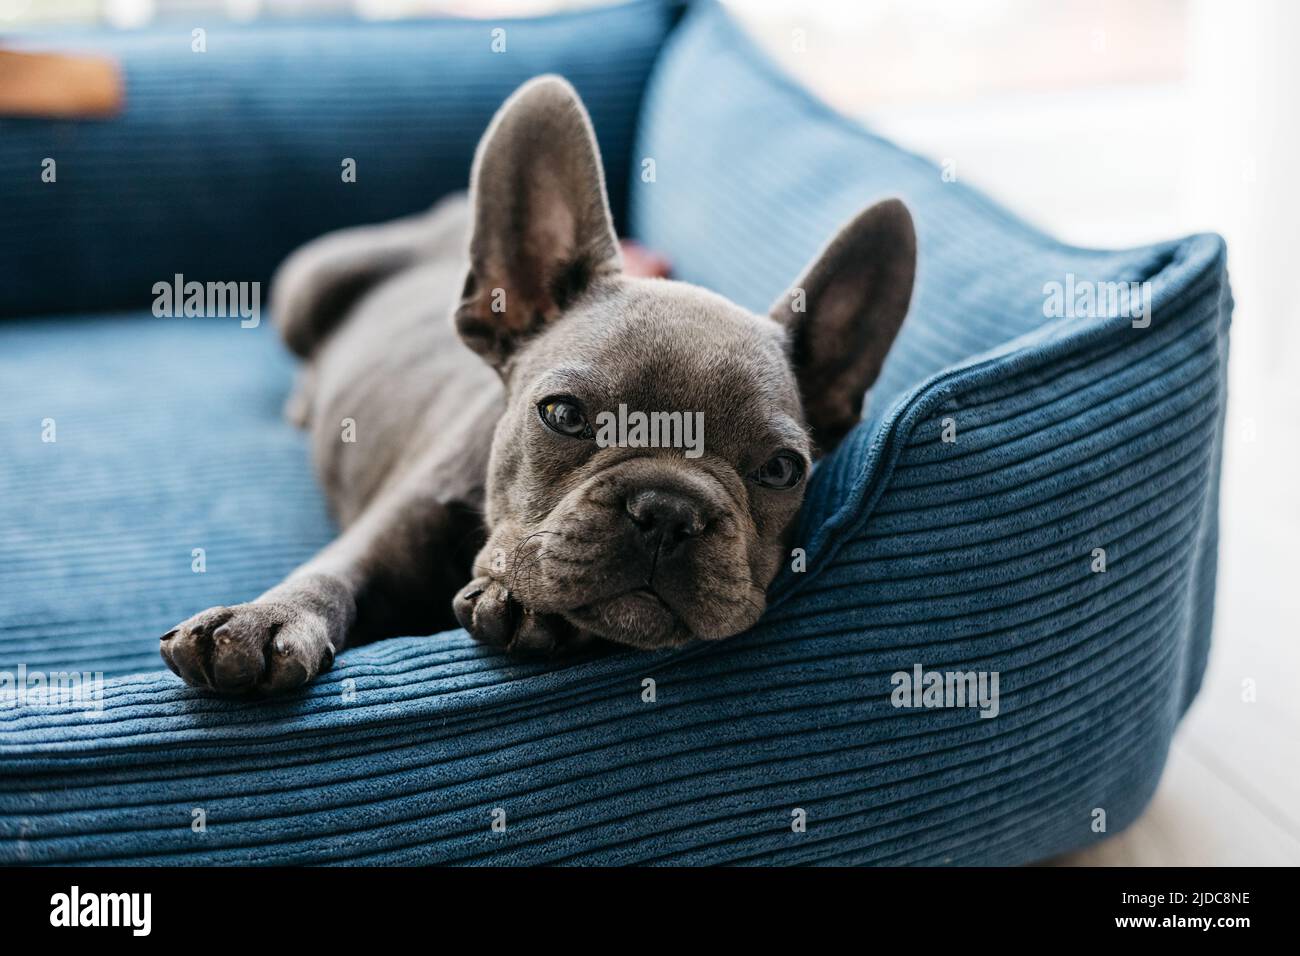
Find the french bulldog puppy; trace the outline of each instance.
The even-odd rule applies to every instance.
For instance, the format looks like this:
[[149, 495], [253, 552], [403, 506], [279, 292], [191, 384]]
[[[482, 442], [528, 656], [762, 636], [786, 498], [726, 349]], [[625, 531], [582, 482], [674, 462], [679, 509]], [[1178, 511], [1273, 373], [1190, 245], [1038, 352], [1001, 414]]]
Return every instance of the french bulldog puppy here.
[[[277, 272], [271, 299], [283, 339], [305, 362], [290, 416], [310, 429], [315, 464], [342, 533], [322, 552], [253, 602], [207, 609], [164, 634], [160, 651], [169, 667], [191, 685], [231, 694], [284, 692], [314, 679], [348, 646], [389, 636], [438, 632], [458, 622], [479, 640], [512, 652], [552, 652], [600, 639], [643, 649], [725, 638], [750, 628], [765, 610], [765, 591], [785, 557], [813, 458], [831, 450], [860, 419], [863, 401], [908, 310], [915, 266], [915, 236], [907, 208], [896, 199], [871, 206], [848, 223], [765, 317], [691, 284], [625, 275], [606, 197], [598, 148], [584, 107], [567, 81], [543, 76], [525, 84], [504, 103], [478, 146], [469, 195], [446, 198], [425, 215], [329, 234], [296, 251]], [[597, 440], [595, 419], [619, 408], [703, 416], [702, 453]]]

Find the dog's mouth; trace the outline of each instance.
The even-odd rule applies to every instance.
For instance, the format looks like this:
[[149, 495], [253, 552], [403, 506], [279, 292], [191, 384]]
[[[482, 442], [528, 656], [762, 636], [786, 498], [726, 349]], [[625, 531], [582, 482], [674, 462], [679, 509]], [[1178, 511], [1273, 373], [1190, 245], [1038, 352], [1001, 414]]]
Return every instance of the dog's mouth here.
[[548, 617], [556, 626], [562, 621], [582, 637], [596, 637], [626, 646], [644, 649], [676, 647], [694, 640], [718, 640], [737, 634], [754, 625], [765, 607], [765, 583], [754, 580], [752, 535], [743, 533], [749, 524], [717, 506], [711, 507], [709, 528], [686, 534], [673, 530], [661, 548], [664, 535], [653, 536], [626, 511], [627, 491], [610, 480], [575, 488], [546, 518], [544, 527], [507, 523], [481, 551], [476, 563], [517, 603], [534, 614]]
[[675, 646], [688, 642], [694, 636], [661, 595], [649, 587], [642, 586], [561, 612], [563, 617], [576, 627], [625, 645], [647, 648]]

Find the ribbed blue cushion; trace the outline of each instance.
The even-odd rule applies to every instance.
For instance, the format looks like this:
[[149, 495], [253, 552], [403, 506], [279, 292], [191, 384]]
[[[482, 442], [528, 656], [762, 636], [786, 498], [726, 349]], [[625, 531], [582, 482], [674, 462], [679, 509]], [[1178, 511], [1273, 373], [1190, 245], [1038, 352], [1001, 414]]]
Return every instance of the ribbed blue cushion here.
[[[1229, 307], [1222, 242], [1211, 235], [1116, 254], [1067, 249], [1027, 228], [933, 168], [829, 113], [775, 74], [717, 9], [702, 5], [678, 28], [654, 74], [632, 153], [631, 226], [685, 275], [761, 309], [848, 213], [881, 194], [903, 194], [917, 214], [922, 262], [915, 308], [872, 397], [869, 419], [815, 473], [801, 533], [810, 568], [777, 581], [774, 607], [755, 631], [722, 644], [548, 666], [516, 663], [477, 647], [461, 632], [388, 641], [342, 654], [335, 669], [295, 698], [267, 703], [212, 700], [157, 669], [156, 633], [205, 604], [249, 598], [330, 535], [299, 437], [277, 418], [290, 367], [266, 329], [240, 330], [235, 322], [114, 317], [0, 323], [0, 441], [0, 668], [81, 664], [111, 671], [103, 714], [0, 709], [0, 861], [1020, 863], [1093, 842], [1094, 808], [1105, 809], [1112, 834], [1137, 816], [1156, 784], [1173, 727], [1197, 686], [1205, 660], [1213, 600], [1217, 489]], [[1153, 281], [1154, 320], [1044, 320], [1042, 286], [1069, 273]], [[892, 708], [890, 674], [914, 666], [1000, 672], [1000, 714]], [[190, 573], [190, 548], [207, 546], [207, 574]], [[656, 159], [656, 183], [635, 177], [645, 156]], [[44, 417], [57, 419], [57, 443], [39, 441]], [[1093, 548], [1107, 549], [1108, 571], [1090, 571]], [[942, 419], [956, 422], [957, 443], [939, 440]], [[506, 810], [506, 832], [490, 830], [493, 808]], [[791, 830], [793, 809], [807, 811], [807, 832]], [[207, 833], [191, 831], [194, 809], [206, 811]], [[642, 700], [644, 678], [656, 679], [656, 702]]]
[[[646, 74], [679, 9], [667, 0], [643, 1], [552, 17], [516, 20], [440, 19], [402, 23], [208, 24], [205, 53], [191, 51], [191, 21], [138, 32], [39, 36], [26, 46], [106, 52], [122, 64], [126, 109], [111, 121], [0, 120], [0, 203], [5, 227], [0, 233], [0, 316], [148, 306], [154, 283], [180, 273], [199, 281], [263, 280], [290, 250], [330, 229], [405, 215], [466, 184], [474, 148], [494, 110], [517, 85], [540, 72], [562, 72], [575, 84], [589, 107], [609, 168], [612, 207], [620, 221], [625, 204], [630, 146]], [[43, 159], [56, 160], [57, 182], [41, 181]], [[356, 160], [356, 182], [343, 182], [343, 159]], [[504, 52], [493, 52], [495, 30], [504, 30]]]

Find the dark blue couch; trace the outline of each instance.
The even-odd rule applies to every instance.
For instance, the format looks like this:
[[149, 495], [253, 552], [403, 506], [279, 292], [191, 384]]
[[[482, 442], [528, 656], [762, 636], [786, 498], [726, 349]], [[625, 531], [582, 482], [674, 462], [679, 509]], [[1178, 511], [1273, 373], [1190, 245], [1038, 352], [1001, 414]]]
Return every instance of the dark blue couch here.
[[[1197, 689], [1208, 650], [1214, 593], [1218, 478], [1230, 308], [1222, 240], [1205, 235], [1117, 253], [1068, 248], [1022, 224], [975, 192], [829, 111], [775, 71], [717, 7], [640, 3], [531, 21], [210, 28], [207, 54], [191, 53], [188, 28], [40, 41], [110, 50], [125, 64], [127, 111], [113, 121], [0, 121], [0, 813], [0, 862], [1024, 863], [1085, 845], [1135, 820], [1156, 786], [1173, 729]], [[173, 278], [262, 281], [291, 247], [330, 228], [412, 212], [465, 182], [470, 153], [493, 108], [524, 78], [548, 70], [568, 75], [592, 109], [620, 228], [670, 256], [679, 274], [763, 310], [847, 215], [882, 195], [903, 195], [917, 216], [921, 258], [914, 307], [856, 432], [814, 474], [799, 536], [808, 564], [777, 579], [771, 611], [753, 632], [722, 644], [549, 665], [509, 661], [456, 632], [386, 641], [342, 654], [334, 670], [297, 696], [269, 702], [219, 700], [184, 686], [160, 665], [157, 634], [203, 607], [253, 598], [332, 536], [301, 437], [279, 416], [293, 366], [266, 323], [153, 317], [152, 284]], [[999, 714], [891, 704], [894, 675], [914, 669], [998, 673]], [[1070, 283], [1149, 283], [1149, 315], [1045, 316], [1045, 287]], [[61, 707], [5, 702], [3, 675], [103, 672], [102, 700]], [[56, 159], [57, 182], [41, 182], [42, 159]], [[491, 52], [494, 28], [505, 28], [506, 53]], [[339, 176], [343, 159], [357, 160], [357, 182]]]

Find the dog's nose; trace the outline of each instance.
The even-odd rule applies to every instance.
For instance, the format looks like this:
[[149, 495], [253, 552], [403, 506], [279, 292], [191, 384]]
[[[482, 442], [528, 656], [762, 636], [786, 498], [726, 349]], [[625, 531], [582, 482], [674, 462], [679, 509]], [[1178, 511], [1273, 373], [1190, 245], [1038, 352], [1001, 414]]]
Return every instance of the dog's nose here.
[[657, 547], [666, 552], [687, 539], [695, 537], [704, 531], [707, 523], [699, 504], [686, 495], [671, 491], [651, 488], [639, 490], [630, 494], [626, 500], [626, 510], [632, 522], [639, 530], [645, 542], [657, 541]]

